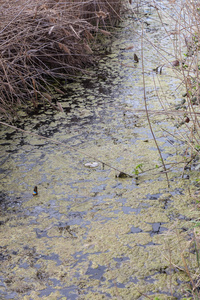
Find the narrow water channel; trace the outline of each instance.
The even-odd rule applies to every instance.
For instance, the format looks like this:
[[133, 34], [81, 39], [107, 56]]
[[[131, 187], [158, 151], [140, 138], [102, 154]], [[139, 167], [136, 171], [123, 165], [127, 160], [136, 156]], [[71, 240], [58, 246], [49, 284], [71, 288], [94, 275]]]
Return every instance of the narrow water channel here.
[[[0, 135], [1, 153], [0, 178], [0, 203], [1, 207], [0, 224], [0, 259], [1, 263], [0, 278], [0, 299], [42, 299], [146, 299], [146, 294], [152, 299], [157, 296], [161, 299], [183, 299], [188, 280], [185, 274], [173, 266], [181, 264], [181, 260], [177, 242], [169, 230], [176, 224], [176, 228], [187, 226], [190, 204], [188, 200], [187, 179], [181, 180], [181, 168], [175, 166], [169, 174], [170, 189], [160, 166], [160, 158], [150, 131], [144, 110], [144, 91], [141, 58], [141, 40], [142, 26], [145, 34], [144, 47], [144, 70], [148, 108], [158, 112], [150, 114], [154, 132], [167, 165], [180, 161], [185, 153], [185, 144], [169, 134], [175, 132], [174, 122], [171, 117], [159, 113], [163, 105], [169, 107], [180, 102], [182, 91], [176, 87], [181, 83], [171, 68], [163, 67], [162, 75], [152, 70], [163, 64], [163, 56], [156, 51], [155, 45], [166, 50], [165, 54], [170, 61], [174, 61], [173, 42], [166, 33], [155, 9], [150, 5], [150, 1], [146, 1], [138, 15], [130, 14], [113, 35], [111, 53], [102, 58], [98, 67], [90, 70], [75, 83], [68, 83], [66, 87], [67, 94], [61, 97], [55, 94], [55, 100], [58, 96], [65, 113], [59, 113], [51, 110], [41, 111], [31, 119], [21, 112], [21, 122], [17, 125], [24, 129], [62, 143], [60, 144], [1, 126]], [[166, 16], [170, 12], [169, 1], [155, 1], [162, 9], [165, 26], [172, 30], [174, 25]], [[133, 175], [132, 178], [120, 178], [119, 171]], [[33, 196], [34, 185], [38, 187], [38, 195]], [[139, 62], [134, 62], [134, 53], [138, 56]], [[88, 167], [87, 163], [95, 163], [93, 167]], [[136, 178], [137, 170], [141, 174]]]

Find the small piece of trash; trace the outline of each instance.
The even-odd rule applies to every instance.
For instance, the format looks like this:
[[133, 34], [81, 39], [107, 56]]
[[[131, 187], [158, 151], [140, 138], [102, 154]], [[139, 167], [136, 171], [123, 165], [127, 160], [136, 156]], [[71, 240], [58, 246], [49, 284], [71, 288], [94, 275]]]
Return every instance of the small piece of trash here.
[[38, 191], [37, 186], [35, 186], [33, 192], [33, 196], [38, 195]]
[[90, 168], [95, 168], [100, 164], [97, 162], [90, 162], [88, 163], [87, 163], [83, 166]]

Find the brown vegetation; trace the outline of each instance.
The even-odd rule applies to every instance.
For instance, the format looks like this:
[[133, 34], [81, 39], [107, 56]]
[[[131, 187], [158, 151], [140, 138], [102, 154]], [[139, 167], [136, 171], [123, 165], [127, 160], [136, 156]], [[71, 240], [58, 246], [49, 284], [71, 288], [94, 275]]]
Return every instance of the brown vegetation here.
[[59, 78], [66, 79], [70, 75], [75, 74], [79, 71], [83, 71], [84, 67], [93, 62], [93, 53], [91, 45], [96, 39], [98, 33], [109, 35], [108, 28], [114, 26], [119, 17], [121, 6], [121, 0], [73, 0], [46, 0], [40, 1], [30, 0], [28, 1], [22, 0], [16, 1], [0, 1], [0, 83], [1, 87], [0, 92], [0, 112], [2, 116], [11, 119], [16, 115], [16, 106], [25, 105], [30, 106], [31, 102], [35, 108], [39, 102], [47, 102], [54, 106], [56, 109], [60, 110], [59, 106], [53, 105], [47, 88], [52, 78], [54, 82]]

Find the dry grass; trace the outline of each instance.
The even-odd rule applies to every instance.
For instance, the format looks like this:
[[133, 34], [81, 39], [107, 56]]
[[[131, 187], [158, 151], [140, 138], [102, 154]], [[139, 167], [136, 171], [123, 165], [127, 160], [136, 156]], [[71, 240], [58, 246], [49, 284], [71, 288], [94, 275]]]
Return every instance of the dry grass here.
[[[182, 99], [183, 105], [177, 105], [178, 112], [171, 114], [177, 125], [177, 130], [173, 138], [180, 139], [185, 142], [186, 153], [190, 149], [191, 154], [185, 167], [193, 163], [195, 158], [196, 162], [199, 166], [200, 134], [200, 54], [200, 3], [197, 1], [169, 1], [171, 8], [172, 14], [167, 16], [175, 24], [173, 33], [174, 39], [171, 37], [172, 33], [165, 28], [166, 35], [170, 38], [174, 46], [173, 52], [174, 60], [170, 64], [166, 57], [166, 64], [170, 65], [174, 71], [174, 75], [180, 79], [180, 89], [181, 93], [185, 88], [184, 102]], [[187, 292], [185, 292], [186, 299], [200, 299], [200, 281], [199, 277], [200, 271], [200, 240], [199, 203], [191, 216], [191, 228], [186, 231], [185, 236], [183, 234], [183, 246], [181, 242], [181, 234], [176, 230], [174, 241], [178, 243], [173, 245], [175, 251], [179, 250], [179, 254], [182, 266], [179, 270], [187, 275], [189, 280], [189, 287]], [[165, 26], [162, 19], [164, 12], [161, 6], [156, 8], [162, 25]], [[171, 254], [169, 250], [169, 261], [173, 266], [173, 261], [171, 261]], [[195, 194], [193, 201], [200, 202]], [[189, 191], [188, 201], [191, 201], [191, 196]]]
[[1, 87], [0, 94], [0, 113], [4, 118], [11, 119], [16, 115], [16, 106], [24, 105], [28, 107], [32, 103], [34, 107], [38, 106], [39, 102], [48, 102], [58, 110], [62, 110], [59, 106], [53, 105], [47, 87], [50, 83], [51, 79], [54, 81], [60, 78], [65, 79], [70, 75], [75, 74], [79, 71], [83, 71], [85, 67], [93, 62], [93, 52], [90, 45], [94, 42], [95, 38], [98, 33], [109, 35], [107, 27], [113, 26], [119, 18], [121, 6], [121, 0], [91, 0], [87, 1], [69, 0], [50, 0], [38, 1], [32, 0], [26, 1], [20, 0], [18, 1], [0, 1], [0, 83]]
[[[177, 113], [175, 117], [178, 130], [177, 133], [183, 140], [187, 142], [193, 153], [199, 154], [200, 123], [199, 116], [200, 108], [199, 110], [200, 100], [200, 62], [199, 58], [200, 42], [200, 5], [193, 1], [186, 0], [178, 2], [173, 1], [169, 1], [172, 6], [171, 10], [174, 14], [168, 16], [174, 24], [174, 32], [169, 32], [162, 21], [162, 13], [164, 14], [161, 7], [158, 7], [158, 15], [162, 24], [165, 28], [166, 35], [169, 37], [173, 44], [174, 50], [173, 48], [174, 62], [169, 62], [166, 58], [166, 64], [171, 65], [174, 71], [174, 76], [179, 78], [181, 83], [180, 86], [180, 90], [185, 89], [185, 94], [183, 102], [185, 101], [184, 105], [177, 105], [176, 109], [178, 109]], [[184, 115], [184, 117], [179, 115], [181, 111]]]

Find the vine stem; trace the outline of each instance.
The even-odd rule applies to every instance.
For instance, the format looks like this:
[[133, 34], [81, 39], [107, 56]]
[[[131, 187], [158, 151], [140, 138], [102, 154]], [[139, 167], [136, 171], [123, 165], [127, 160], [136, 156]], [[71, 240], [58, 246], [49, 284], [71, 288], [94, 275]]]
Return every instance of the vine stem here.
[[150, 119], [148, 111], [148, 108], [146, 96], [146, 89], [144, 73], [144, 61], [143, 44], [143, 39], [144, 31], [143, 26], [142, 24], [142, 28], [141, 45], [141, 56], [142, 70], [143, 86], [143, 90], [145, 109], [147, 119], [151, 133], [155, 143], [157, 149], [161, 160], [166, 177], [168, 186], [169, 189], [170, 185], [168, 176], [167, 171], [164, 160], [163, 159], [162, 154], [157, 142], [156, 137], [153, 130]]

